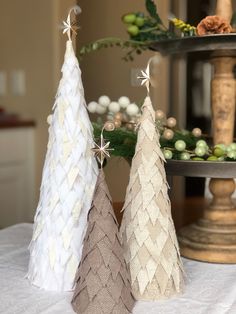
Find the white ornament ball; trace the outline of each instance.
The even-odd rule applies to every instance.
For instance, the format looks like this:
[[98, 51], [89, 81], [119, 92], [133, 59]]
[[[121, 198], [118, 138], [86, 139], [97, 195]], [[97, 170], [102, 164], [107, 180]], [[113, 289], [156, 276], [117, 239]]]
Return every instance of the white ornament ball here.
[[104, 114], [107, 110], [107, 108], [99, 104], [97, 104], [96, 109], [96, 113], [99, 114]]
[[139, 112], [139, 107], [135, 104], [134, 103], [129, 105], [128, 105], [126, 109], [126, 113], [130, 116], [136, 116]]
[[119, 98], [118, 102], [121, 108], [126, 109], [124, 108], [128, 108], [127, 107], [130, 103], [130, 99], [128, 97], [124, 96], [123, 96]]
[[96, 111], [98, 103], [94, 101], [93, 101], [89, 103], [88, 106], [88, 111], [91, 113], [96, 113]]
[[105, 96], [100, 96], [98, 100], [99, 105], [106, 107], [108, 107], [111, 102], [111, 101], [109, 97], [104, 95]]
[[52, 115], [49, 115], [47, 118], [47, 122], [50, 126], [52, 122]]
[[116, 113], [120, 111], [120, 106], [118, 102], [111, 102], [109, 105], [109, 111], [113, 113]]

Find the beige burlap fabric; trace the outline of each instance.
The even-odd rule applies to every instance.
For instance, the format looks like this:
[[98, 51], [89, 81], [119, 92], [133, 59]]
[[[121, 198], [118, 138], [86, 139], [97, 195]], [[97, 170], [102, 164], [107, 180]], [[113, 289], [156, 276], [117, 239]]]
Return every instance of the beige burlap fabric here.
[[100, 170], [93, 200], [92, 207], [89, 213], [88, 220], [88, 229], [85, 237], [81, 263], [80, 263], [76, 277], [75, 283], [76, 283], [74, 295], [72, 301], [73, 309], [79, 314], [126, 314], [131, 313], [134, 305], [134, 299], [131, 293], [131, 288], [130, 277], [127, 266], [125, 262], [124, 256], [118, 229], [118, 224], [112, 207], [112, 203], [103, 172], [104, 171]]
[[135, 154], [132, 163], [129, 184], [127, 190], [124, 208], [124, 214], [120, 232], [124, 246], [126, 261], [130, 268], [132, 288], [133, 294], [137, 300], [157, 300], [161, 298], [167, 298], [181, 291], [183, 282], [183, 274], [182, 267], [176, 235], [171, 215], [171, 206], [168, 194], [168, 187], [164, 165], [164, 159], [159, 142], [159, 134], [156, 129], [155, 124], [155, 115], [149, 95], [145, 100], [143, 107], [143, 112], [139, 126], [138, 137]]

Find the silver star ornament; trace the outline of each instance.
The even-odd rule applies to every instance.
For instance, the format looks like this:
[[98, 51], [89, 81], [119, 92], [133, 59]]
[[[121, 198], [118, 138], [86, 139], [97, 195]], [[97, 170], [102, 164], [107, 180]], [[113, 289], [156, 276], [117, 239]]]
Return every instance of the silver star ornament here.
[[95, 147], [91, 149], [95, 154], [95, 155], [102, 166], [105, 159], [107, 156], [108, 158], [110, 157], [110, 153], [108, 153], [114, 149], [109, 148], [110, 142], [105, 143], [103, 136], [101, 136], [100, 147], [99, 145], [95, 143]]
[[141, 73], [142, 75], [137, 78], [141, 80], [141, 84], [142, 86], [145, 85], [147, 89], [147, 90], [149, 94], [150, 88], [150, 79], [151, 81], [150, 74], [150, 67], [149, 62], [145, 71], [142, 70]]

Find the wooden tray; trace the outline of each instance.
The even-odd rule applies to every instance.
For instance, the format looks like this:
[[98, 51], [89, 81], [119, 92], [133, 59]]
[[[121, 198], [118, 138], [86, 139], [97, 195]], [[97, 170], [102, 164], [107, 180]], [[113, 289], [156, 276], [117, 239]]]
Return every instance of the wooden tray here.
[[199, 177], [220, 178], [236, 178], [236, 162], [224, 161], [225, 162], [217, 161], [190, 161], [172, 160], [168, 160], [165, 166], [166, 170], [168, 176], [176, 176], [195, 177]]

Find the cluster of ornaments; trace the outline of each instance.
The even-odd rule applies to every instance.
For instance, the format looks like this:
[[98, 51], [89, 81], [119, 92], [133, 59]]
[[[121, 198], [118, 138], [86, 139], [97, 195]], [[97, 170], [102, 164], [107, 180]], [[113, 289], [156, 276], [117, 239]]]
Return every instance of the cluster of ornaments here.
[[97, 102], [93, 101], [88, 104], [88, 111], [91, 113], [95, 113], [99, 115], [106, 115], [107, 121], [113, 121], [116, 128], [124, 126], [129, 130], [133, 130], [138, 121], [140, 116], [141, 116], [141, 112], [139, 107], [136, 103], [132, 103], [128, 97], [124, 96], [120, 97], [117, 101], [111, 101], [109, 97], [105, 95], [99, 97]]
[[[147, 24], [148, 20], [147, 16], [146, 18], [143, 13], [131, 13], [124, 15], [122, 18], [123, 23], [126, 25], [128, 34], [131, 36], [137, 36], [140, 32], [145, 24]], [[149, 28], [149, 25], [148, 26]]]
[[191, 149], [187, 149], [187, 146], [184, 140], [177, 140], [174, 144], [174, 148], [168, 147], [163, 147], [163, 153], [166, 159], [172, 159], [175, 153], [177, 152], [180, 160], [206, 161], [236, 161], [236, 143], [232, 143], [228, 145], [222, 144], [217, 144], [212, 147], [209, 147], [206, 141], [201, 139], [196, 142], [195, 148]]
[[[202, 140], [202, 130], [196, 126], [191, 132], [185, 131], [180, 131], [177, 127], [177, 120], [173, 117], [166, 117], [166, 114], [161, 110], [156, 110], [155, 112], [156, 126], [160, 134], [161, 138], [165, 140], [165, 144], [162, 148], [165, 159], [176, 159], [188, 161], [188, 160], [201, 161], [207, 160], [208, 161], [236, 161], [236, 143], [232, 143], [227, 146], [223, 144], [218, 144], [211, 148], [203, 138]], [[111, 101], [109, 97], [104, 95], [100, 97], [97, 102], [93, 101], [88, 104], [88, 109], [90, 113], [97, 113], [99, 116], [106, 115], [105, 129], [108, 131], [114, 130], [114, 125], [116, 129], [120, 128], [124, 128], [128, 131], [134, 132], [141, 116], [141, 109], [136, 103], [132, 103], [128, 97], [124, 96], [120, 97], [117, 101]], [[194, 143], [189, 147], [188, 143], [183, 139], [178, 139], [177, 132], [187, 137], [194, 136]]]
[[[157, 127], [159, 131], [161, 136], [166, 140], [171, 140], [174, 138], [175, 132], [177, 129], [177, 120], [173, 117], [168, 117], [167, 119], [165, 113], [161, 110], [157, 110], [155, 113], [156, 117], [156, 121]], [[201, 137], [202, 133], [202, 132], [200, 128], [194, 128], [191, 133], [196, 137]]]

